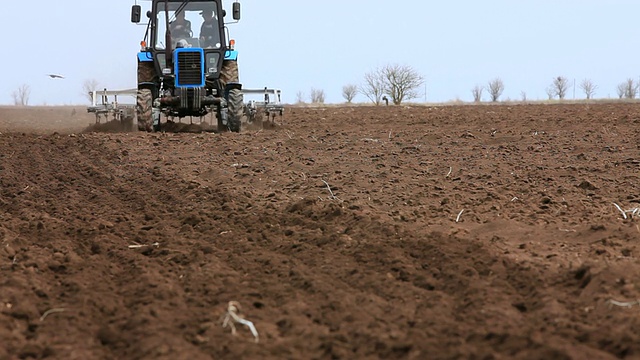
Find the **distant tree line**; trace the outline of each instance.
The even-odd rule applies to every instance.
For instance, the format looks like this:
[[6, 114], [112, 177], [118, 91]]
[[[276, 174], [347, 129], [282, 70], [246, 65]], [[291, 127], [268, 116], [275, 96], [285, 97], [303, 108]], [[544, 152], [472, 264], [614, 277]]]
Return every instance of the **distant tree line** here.
[[[341, 94], [346, 103], [352, 103], [358, 94], [363, 95], [377, 106], [384, 102], [399, 105], [406, 101], [420, 97], [422, 89], [426, 79], [414, 68], [408, 65], [390, 64], [372, 70], [364, 74], [363, 81], [359, 84], [349, 83], [343, 86]], [[590, 79], [583, 79], [579, 84], [564, 76], [558, 76], [551, 79], [550, 84], [544, 89], [549, 100], [557, 99], [562, 100], [566, 99], [572, 87], [574, 95], [577, 87], [587, 100], [593, 99], [599, 87]], [[488, 102], [500, 102], [506, 86], [500, 77], [496, 77], [483, 84], [477, 84], [471, 90], [472, 97], [474, 102], [482, 102], [484, 94], [488, 95]], [[617, 94], [619, 99], [634, 99], [640, 96], [640, 82], [630, 78], [616, 86]], [[310, 99], [312, 103], [324, 103], [325, 94], [323, 90], [312, 89]], [[305, 103], [305, 94], [298, 91], [297, 98], [298, 103]], [[528, 100], [526, 91], [520, 91], [520, 100], [524, 102]]]
[[[407, 65], [392, 64], [376, 68], [364, 74], [363, 80], [361, 84], [347, 84], [342, 87], [342, 96], [347, 103], [352, 103], [355, 98], [358, 94], [362, 94], [376, 105], [380, 105], [384, 100], [386, 105], [390, 100], [393, 104], [398, 105], [407, 100], [414, 99], [421, 96], [420, 90], [424, 82], [424, 77], [412, 67]], [[301, 105], [308, 100], [313, 104], [323, 104], [325, 101], [325, 93], [323, 89], [312, 88], [308, 96], [304, 92], [298, 91], [296, 94], [296, 102]]]
[[[380, 105], [383, 100], [388, 104], [388, 98], [395, 105], [399, 105], [404, 101], [417, 98], [421, 95], [420, 90], [425, 81], [423, 76], [419, 72], [409, 65], [394, 64], [390, 64], [372, 70], [372, 71], [365, 73], [363, 82], [360, 86], [348, 85], [349, 89], [357, 89], [357, 91], [365, 96], [376, 105]], [[343, 90], [343, 96], [349, 103], [354, 97], [353, 91], [348, 94], [353, 96], [349, 100]]]
[[[483, 93], [486, 89], [489, 94], [491, 102], [497, 102], [502, 94], [504, 88], [504, 84], [500, 78], [496, 78], [488, 83], [486, 87], [479, 85], [474, 86], [471, 90], [474, 102], [481, 102]], [[551, 100], [556, 98], [560, 100], [565, 99], [572, 84], [567, 77], [559, 76], [554, 78], [549, 86], [545, 89], [548, 99]], [[624, 82], [620, 83], [617, 87], [617, 94], [619, 99], [635, 99], [640, 93], [640, 83], [630, 77]], [[587, 100], [593, 99], [598, 87], [591, 79], [583, 79], [578, 86]], [[522, 91], [521, 96], [523, 101], [526, 101], [526, 93]]]
[[[388, 65], [381, 68], [377, 68], [365, 74], [363, 83], [359, 85], [351, 84], [343, 85], [342, 96], [347, 103], [351, 103], [357, 94], [365, 95], [374, 105], [380, 105], [382, 100], [388, 96], [394, 105], [398, 105], [407, 100], [418, 98], [420, 89], [424, 83], [424, 77], [410, 66]], [[579, 89], [584, 95], [587, 100], [593, 99], [599, 87], [590, 79], [584, 79], [578, 84], [564, 76], [558, 76], [553, 78], [545, 91], [549, 100], [556, 99], [562, 100], [566, 99], [572, 86]], [[501, 78], [497, 77], [488, 81], [485, 85], [477, 84], [471, 90], [474, 103], [483, 101], [483, 95], [487, 94], [490, 102], [499, 102], [505, 90], [505, 84]], [[640, 96], [640, 82], [630, 78], [616, 86], [618, 99], [634, 99]], [[522, 91], [519, 96], [522, 101], [527, 101], [527, 93]]]

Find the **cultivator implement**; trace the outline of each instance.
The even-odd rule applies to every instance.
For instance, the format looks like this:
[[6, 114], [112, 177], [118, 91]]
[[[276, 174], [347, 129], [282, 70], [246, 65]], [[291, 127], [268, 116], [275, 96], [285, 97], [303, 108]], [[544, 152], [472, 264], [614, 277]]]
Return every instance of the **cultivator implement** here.
[[[90, 92], [92, 105], [87, 108], [87, 112], [95, 114], [95, 124], [100, 124], [110, 122], [119, 122], [125, 131], [132, 131], [136, 129], [136, 112], [135, 101], [137, 94], [137, 89], [110, 91], [105, 89], [100, 91], [94, 91]], [[124, 97], [132, 97], [133, 103], [121, 103], [120, 100]]]
[[[281, 100], [281, 90], [268, 88], [262, 89], [242, 89], [245, 96], [245, 113], [249, 123], [254, 123], [266, 120], [272, 124], [275, 124], [275, 118], [279, 116], [283, 116], [284, 110], [284, 106]], [[247, 97], [253, 97], [258, 96], [260, 100], [247, 100]]]
[[[87, 108], [88, 113], [95, 113], [95, 124], [99, 125], [112, 122], [120, 131], [138, 131], [136, 100], [139, 95], [138, 89], [114, 90], [103, 89], [90, 92], [92, 105]], [[271, 126], [275, 125], [277, 117], [282, 117], [284, 113], [284, 106], [281, 99], [282, 93], [280, 89], [269, 88], [265, 87], [261, 89], [242, 89], [245, 96], [243, 124], [250, 125], [253, 129], [260, 128], [266, 120]], [[211, 108], [205, 116], [182, 118], [165, 114], [166, 118], [163, 130], [173, 132], [212, 132], [217, 131], [215, 111]], [[156, 111], [154, 125], [161, 121], [161, 113]], [[132, 102], [122, 102], [122, 98], [131, 98]]]

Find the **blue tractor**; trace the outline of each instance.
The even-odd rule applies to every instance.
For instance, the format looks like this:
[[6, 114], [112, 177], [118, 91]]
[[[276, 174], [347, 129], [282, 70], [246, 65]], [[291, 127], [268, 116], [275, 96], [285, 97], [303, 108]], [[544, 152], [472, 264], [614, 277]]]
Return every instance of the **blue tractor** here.
[[[148, 131], [182, 130], [176, 128], [177, 123], [169, 119], [201, 118], [210, 113], [214, 113], [217, 120], [217, 131], [239, 132], [245, 117], [245, 105], [243, 99], [242, 86], [239, 81], [237, 57], [239, 53], [234, 49], [235, 41], [229, 39], [225, 21], [226, 12], [223, 8], [221, 0], [198, 0], [194, 1], [174, 0], [151, 0], [151, 8], [146, 14], [148, 21], [145, 35], [138, 56], [136, 113], [139, 130]], [[132, 23], [141, 23], [142, 6], [136, 4], [132, 6], [131, 19]], [[236, 1], [232, 7], [233, 22], [240, 21], [240, 3]], [[200, 131], [211, 130], [202, 127]], [[162, 114], [166, 120], [162, 122]]]

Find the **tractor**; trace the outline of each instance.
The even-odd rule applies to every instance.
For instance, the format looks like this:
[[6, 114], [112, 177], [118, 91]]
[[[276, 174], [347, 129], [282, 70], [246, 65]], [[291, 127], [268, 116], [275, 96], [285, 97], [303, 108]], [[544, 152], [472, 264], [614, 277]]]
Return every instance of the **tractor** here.
[[[237, 59], [239, 53], [234, 49], [235, 41], [228, 38], [228, 30], [225, 21], [226, 12], [223, 8], [222, 0], [151, 0], [151, 9], [146, 13], [147, 19], [145, 37], [141, 42], [141, 49], [137, 57], [137, 80], [136, 111], [138, 129], [144, 131], [162, 131], [174, 122], [170, 119], [190, 117], [202, 118], [211, 113], [217, 120], [217, 131], [239, 132], [246, 117], [246, 107], [244, 103], [242, 86], [239, 80]], [[131, 21], [137, 24], [141, 23], [142, 9], [140, 5], [132, 5]], [[240, 3], [236, 0], [232, 5], [232, 23], [237, 23], [240, 19]], [[163, 123], [160, 116], [164, 114], [167, 120]]]

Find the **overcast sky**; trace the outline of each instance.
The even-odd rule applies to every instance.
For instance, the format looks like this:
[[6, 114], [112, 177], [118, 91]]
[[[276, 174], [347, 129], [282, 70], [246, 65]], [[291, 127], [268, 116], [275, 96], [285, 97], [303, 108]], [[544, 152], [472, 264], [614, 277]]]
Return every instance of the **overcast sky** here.
[[[499, 76], [506, 87], [502, 98], [519, 99], [524, 91], [529, 99], [546, 99], [545, 90], [556, 76], [564, 76], [578, 84], [584, 79], [591, 79], [598, 87], [595, 98], [616, 97], [616, 86], [630, 78], [640, 80], [640, 0], [448, 0], [444, 1], [334, 0], [312, 1], [286, 0], [242, 0], [242, 21], [229, 27], [239, 52], [240, 78], [245, 87], [260, 88], [267, 86], [282, 89], [285, 102], [294, 103], [298, 92], [309, 94], [312, 87], [325, 90], [327, 103], [342, 103], [341, 89], [346, 83], [360, 84], [365, 73], [385, 64], [411, 65], [426, 78], [426, 101], [472, 100], [471, 89]], [[90, 0], [33, 0], [29, 2], [5, 1], [0, 29], [4, 36], [1, 64], [4, 72], [0, 87], [0, 104], [12, 104], [11, 92], [24, 83], [31, 87], [30, 105], [85, 104], [86, 100], [82, 94], [82, 83], [88, 79], [95, 79], [103, 86], [113, 90], [136, 87], [136, 54], [146, 28], [130, 23], [130, 10], [135, 0], [94, 1]], [[49, 79], [47, 73], [61, 73], [66, 79]], [[585, 97], [576, 85], [576, 98]], [[365, 98], [358, 96], [355, 100], [365, 102]], [[141, 1], [144, 10], [149, 2]], [[228, 9], [232, 0], [225, 0]], [[573, 87], [568, 97], [573, 97]]]

